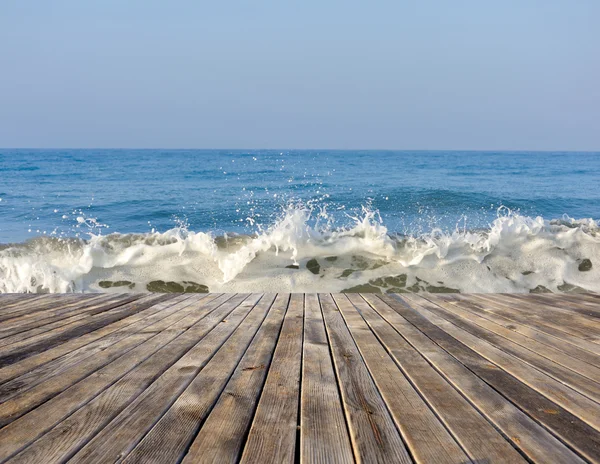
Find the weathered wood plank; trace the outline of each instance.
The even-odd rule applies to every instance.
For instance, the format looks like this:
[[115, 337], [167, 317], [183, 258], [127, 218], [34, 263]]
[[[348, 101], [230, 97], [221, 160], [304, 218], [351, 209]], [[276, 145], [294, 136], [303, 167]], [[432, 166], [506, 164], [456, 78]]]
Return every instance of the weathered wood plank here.
[[97, 315], [83, 321], [78, 321], [38, 335], [0, 348], [0, 366], [13, 363], [17, 361], [35, 354], [46, 350], [72, 339], [141, 311], [151, 305], [166, 301], [174, 297], [173, 293], [166, 295], [149, 295], [138, 300]]
[[[179, 456], [186, 454], [182, 463], [207, 462], [221, 463], [226, 462], [238, 462], [244, 445], [246, 435], [253, 417], [282, 327], [290, 295], [280, 294], [264, 322], [245, 353], [215, 405], [192, 442], [187, 453], [179, 451]], [[167, 462], [168, 455], [163, 452], [157, 453], [155, 449], [157, 442], [149, 434], [140, 445], [126, 458], [125, 463]], [[160, 435], [161, 440], [158, 444], [161, 448], [170, 446]], [[151, 455], [154, 459], [148, 459]]]
[[529, 299], [538, 302], [543, 306], [548, 307], [567, 313], [576, 313], [588, 318], [600, 318], [600, 310], [597, 304], [590, 303], [585, 300], [568, 295], [560, 294], [513, 294], [506, 294], [506, 298], [513, 298], [521, 301], [525, 301]]
[[508, 329], [516, 332], [545, 345], [559, 350], [592, 366], [600, 367], [600, 356], [570, 343], [566, 340], [536, 329], [495, 313], [487, 309], [488, 303], [478, 302], [462, 297], [453, 298], [448, 295], [435, 295], [435, 301], [442, 301], [447, 304], [455, 305], [461, 308], [477, 315], [485, 318]]
[[27, 301], [18, 300], [13, 307], [7, 308], [0, 312], [0, 322], [4, 322], [24, 315], [36, 313], [42, 316], [45, 312], [55, 310], [67, 306], [71, 307], [83, 304], [86, 300], [97, 297], [97, 294], [44, 294]]
[[346, 463], [353, 462], [354, 458], [334, 370], [318, 296], [314, 294], [305, 294], [305, 313], [302, 372], [300, 424], [300, 460], [303, 464], [320, 463]]
[[597, 307], [598, 304], [600, 304], [600, 293], [588, 292], [583, 293], [573, 294], [569, 295], [573, 298], [575, 298], [578, 300], [585, 301], [594, 305]]
[[10, 398], [27, 390], [72, 367], [97, 353], [104, 351], [116, 342], [125, 338], [131, 334], [140, 331], [146, 327], [173, 314], [178, 313], [168, 321], [179, 320], [197, 309], [196, 303], [204, 297], [191, 297], [187, 295], [181, 295], [159, 304], [160, 312], [140, 320], [128, 326], [126, 331], [121, 331], [77, 350], [71, 352], [64, 356], [44, 364], [0, 385], [0, 403], [6, 402]]
[[[575, 321], [577, 325], [586, 326], [592, 323], [592, 326], [597, 326], [599, 321], [596, 320], [600, 315], [585, 303], [569, 297], [568, 295], [562, 297], [555, 294], [534, 294], [530, 295], [522, 294], [500, 294], [508, 302], [518, 302], [521, 304], [531, 305], [534, 310], [539, 314], [546, 314], [549, 312], [558, 318], [563, 318], [567, 317]], [[596, 331], [593, 332], [598, 335]]]
[[[538, 354], [534, 349], [535, 342], [519, 335], [491, 322], [455, 307], [444, 308], [435, 303], [435, 299], [426, 299], [432, 304], [427, 306], [428, 310], [447, 321], [495, 347], [521, 360], [588, 397], [596, 401], [600, 401], [600, 384], [593, 380], [580, 374], [575, 371], [577, 360], [564, 355], [560, 351], [549, 348], [544, 349], [545, 356]], [[593, 376], [593, 366], [588, 366], [588, 375]], [[586, 364], [581, 362], [581, 366], [586, 370]], [[406, 298], [412, 301], [412, 296]], [[569, 367], [569, 363], [573, 370]]]
[[385, 403], [372, 378], [337, 307], [329, 293], [319, 295], [333, 358], [355, 455], [359, 462], [397, 462], [408, 463], [412, 461]]
[[[549, 431], [589, 460], [598, 461], [600, 454], [600, 433], [590, 425], [497, 366], [424, 317], [416, 308], [421, 307], [417, 303], [405, 301], [397, 294], [394, 298], [385, 295], [379, 297], [398, 313], [485, 382]], [[537, 431], [530, 421], [525, 422], [522, 415], [515, 415], [513, 410], [512, 418], [505, 425], [512, 427], [518, 426], [521, 421], [527, 423], [527, 427], [521, 430], [520, 434], [507, 434], [515, 444], [525, 452], [523, 445], [526, 439], [531, 447], [528, 451], [540, 452], [552, 446], [552, 442], [539, 437], [542, 444], [539, 449], [534, 448], [535, 443], [528, 435], [528, 431]], [[476, 396], [470, 399], [474, 402], [485, 398]], [[456, 383], [456, 377], [446, 377]], [[490, 417], [491, 412], [485, 412]]]
[[[99, 345], [102, 349], [128, 336], [130, 330], [136, 330], [134, 324], [150, 317], [153, 323], [162, 318], [156, 314], [173, 304], [170, 299], [165, 302], [150, 305], [146, 308], [132, 315], [103, 327], [82, 335], [52, 348], [32, 355], [12, 364], [0, 368], [0, 384], [19, 376], [32, 371], [47, 363], [59, 358], [74, 356], [79, 356], [80, 351], [93, 350]], [[220, 294], [208, 294], [203, 304], [220, 297]]]
[[[402, 303], [393, 297], [362, 294], [372, 307], [430, 362], [433, 367], [451, 383], [512, 442], [514, 446], [535, 462], [574, 462], [578, 458], [561, 442], [568, 442], [586, 456], [597, 456], [600, 446], [593, 428], [520, 382], [479, 355], [430, 322], [409, 306], [408, 302]], [[557, 435], [562, 441], [557, 440], [553, 435]], [[583, 437], [591, 436], [591, 441]], [[537, 421], [545, 427], [540, 427]]]
[[25, 303], [34, 299], [42, 296], [42, 294], [24, 293], [23, 294], [17, 293], [9, 293], [7, 294], [0, 294], [0, 313], [4, 313], [12, 308], [16, 305]]
[[[75, 295], [65, 295], [61, 298], [56, 295], [45, 294], [41, 295], [35, 295], [35, 297], [27, 298], [19, 298], [17, 297], [13, 300], [0, 307], [0, 322], [4, 322], [23, 315], [26, 314], [35, 312], [38, 307], [43, 309], [56, 304], [58, 300], [63, 304], [68, 304], [74, 301]], [[81, 299], [77, 300], [81, 303]]]
[[408, 447], [413, 458], [418, 462], [454, 463], [468, 461], [468, 456], [440, 421], [433, 411], [414, 388], [377, 339], [353, 304], [342, 294], [334, 294], [333, 298], [346, 324], [371, 375]]
[[600, 383], [600, 368], [583, 361], [575, 357], [568, 355], [554, 346], [549, 345], [539, 342], [534, 338], [528, 337], [505, 327], [480, 315], [467, 310], [459, 305], [453, 305], [432, 295], [424, 295], [423, 297], [442, 308], [446, 311], [473, 323], [480, 327], [503, 337], [525, 348], [534, 352], [538, 355], [546, 358], [593, 381], [597, 384]]
[[[188, 334], [183, 343], [180, 341], [168, 349], [168, 353], [176, 357], [187, 348], [197, 342], [198, 332], [204, 333], [216, 325], [247, 296], [242, 294], [238, 299], [227, 294], [205, 305], [199, 304], [197, 312], [176, 321], [166, 318], [139, 332], [132, 334], [127, 339], [141, 337], [146, 340], [110, 364], [93, 373], [0, 430], [0, 442], [9, 444], [0, 449], [0, 459], [4, 459], [20, 450], [57, 424], [67, 416], [87, 403], [93, 413], [86, 415], [88, 409], [82, 409], [68, 418], [71, 429], [59, 429], [63, 437], [60, 441], [50, 440], [56, 452], [68, 450], [73, 444], [71, 440], [86, 440], [86, 434], [77, 435], [78, 426], [86, 430], [99, 426], [97, 420], [92, 420], [97, 414], [94, 407], [100, 403], [100, 411], [112, 412], [102, 401], [90, 403], [91, 400], [149, 358], [156, 352], [182, 334]], [[138, 388], [143, 385], [142, 378], [127, 379]], [[49, 459], [50, 449], [41, 453]], [[112, 399], [112, 394], [107, 394], [101, 400]], [[72, 434], [67, 435], [63, 430], [72, 430]], [[149, 381], [154, 380], [158, 374], [154, 373]], [[212, 315], [208, 326], [206, 319]], [[52, 437], [51, 433], [44, 437]], [[195, 332], [189, 332], [193, 327]]]
[[[31, 322], [11, 326], [3, 324], [0, 337], [0, 347], [23, 341], [39, 334], [47, 332], [53, 329], [65, 326], [79, 320], [82, 320], [94, 315], [114, 309], [118, 307], [134, 301], [141, 297], [136, 295], [117, 298], [88, 300], [88, 304], [81, 306], [54, 311], [48, 314], [46, 318], [41, 320], [35, 319]], [[52, 315], [56, 313], [60, 313], [57, 315]]]
[[560, 405], [598, 430], [600, 430], [600, 405], [582, 394], [568, 387], [542, 371], [536, 369], [519, 358], [508, 353], [451, 322], [438, 314], [437, 306], [420, 297], [416, 298], [408, 294], [405, 299], [410, 303], [414, 310], [462, 343], [468, 346], [479, 354], [543, 395]]
[[[223, 380], [220, 374], [230, 368], [234, 368], [264, 319], [272, 303], [272, 298], [268, 297], [256, 305], [261, 295], [253, 294], [236, 308], [228, 318], [214, 327], [207, 335], [138, 396], [98, 434], [73, 457], [71, 462], [96, 462], [103, 460], [114, 462], [128, 455], [149, 431], [166, 423], [170, 411], [183, 413], [177, 418], [186, 422], [173, 422], [182, 433], [189, 433], [189, 429], [183, 426], [189, 423], [188, 415], [197, 403], [210, 396], [209, 389], [203, 389], [207, 384], [199, 385], [202, 379], [210, 379], [215, 383], [226, 380], [230, 374]], [[163, 433], [170, 433], [174, 441], [184, 438], [174, 433], [172, 429], [166, 428]], [[187, 415], [183, 410], [188, 404]]]
[[515, 304], [509, 305], [501, 300], [495, 300], [479, 294], [469, 295], [469, 299], [479, 302], [486, 305], [486, 310], [523, 324], [532, 328], [562, 339], [566, 342], [577, 346], [596, 355], [600, 355], [600, 347], [596, 344], [582, 338], [578, 336], [574, 336], [562, 330], [550, 322], [535, 314], [530, 314], [525, 307], [518, 307]]
[[[488, 294], [478, 294], [473, 297], [481, 299], [495, 301], [502, 305], [523, 311], [527, 314], [527, 318], [540, 325], [546, 327], [550, 327], [563, 332], [565, 336], [569, 335], [573, 338], [578, 338], [592, 342], [596, 341], [600, 335], [596, 327], [587, 320], [580, 317], [576, 314], [570, 315], [558, 311], [554, 311], [548, 307], [544, 307], [530, 301], [525, 301], [509, 299], [502, 295]], [[600, 345], [596, 348], [600, 349]]]
[[279, 463], [294, 462], [296, 449], [299, 444], [296, 443], [298, 420], [298, 413], [304, 314], [304, 294], [292, 294], [282, 330], [249, 433], [242, 456], [241, 461], [246, 463], [265, 462], [275, 462]]
[[[65, 307], [60, 307], [41, 314], [37, 313], [29, 313], [4, 321], [0, 325], [0, 338], [4, 338], [8, 336], [50, 323], [56, 321], [73, 314], [81, 311], [88, 306], [110, 301], [115, 300], [122, 300], [129, 295], [107, 294], [99, 294], [87, 300], [81, 300], [78, 305], [73, 305]], [[130, 297], [138, 298], [142, 295], [132, 295]]]
[[289, 295], [180, 295], [124, 294], [16, 295], [0, 295], [0, 461], [33, 463], [76, 462], [270, 462], [524, 462], [600, 462], [600, 295], [408, 294], [403, 297], [377, 294], [293, 295], [288, 309]]
[[[84, 363], [78, 363], [56, 376], [50, 377], [47, 381], [34, 385], [22, 385], [20, 391], [9, 393], [10, 398], [0, 404], [0, 426], [5, 425], [19, 417], [83, 379], [139, 345], [152, 337], [153, 332], [133, 334], [101, 352]], [[171, 323], [172, 319], [167, 319], [163, 324]]]
[[[415, 387], [437, 414], [474, 462], [504, 463], [513, 462], [524, 462], [523, 458], [492, 424], [476, 409], [430, 364], [427, 359], [405, 340], [402, 335], [409, 336], [404, 329], [399, 333], [358, 294], [347, 294], [348, 298], [360, 312], [367, 324]], [[383, 303], [374, 298], [372, 302], [384, 312]], [[389, 308], [386, 314], [390, 317], [393, 311]]]

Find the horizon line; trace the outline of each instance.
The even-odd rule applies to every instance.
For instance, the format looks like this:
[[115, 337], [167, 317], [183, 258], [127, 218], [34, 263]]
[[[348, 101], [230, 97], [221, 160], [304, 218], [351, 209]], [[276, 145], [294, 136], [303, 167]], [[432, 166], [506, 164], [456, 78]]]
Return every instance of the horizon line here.
[[191, 147], [86, 147], [26, 147], [0, 147], [0, 150], [133, 150], [146, 151], [153, 150], [176, 151], [189, 151], [196, 150], [201, 151], [218, 150], [241, 151], [338, 151], [342, 152], [346, 151], [397, 152], [493, 152], [518, 153], [522, 152], [537, 153], [591, 153], [595, 154], [600, 153], [600, 149], [596, 150], [558, 149], [476, 149], [472, 148], [466, 149], [454, 148], [442, 149], [438, 148], [434, 149], [420, 148], [295, 148], [269, 147], [253, 148], [209, 147], [205, 148]]

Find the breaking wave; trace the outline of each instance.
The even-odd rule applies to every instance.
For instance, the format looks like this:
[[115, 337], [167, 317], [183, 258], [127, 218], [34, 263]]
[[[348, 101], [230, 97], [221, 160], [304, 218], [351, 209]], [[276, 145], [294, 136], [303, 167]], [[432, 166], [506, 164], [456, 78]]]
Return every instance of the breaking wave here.
[[541, 292], [600, 291], [600, 227], [593, 219], [576, 220], [569, 218], [554, 220], [523, 216], [501, 208], [496, 219], [485, 230], [457, 229], [449, 233], [436, 228], [424, 234], [409, 236], [390, 233], [375, 211], [364, 207], [361, 215], [349, 218], [348, 224], [337, 224], [322, 210], [297, 206], [288, 208], [271, 226], [251, 235], [226, 234], [217, 236], [180, 227], [162, 233], [90, 235], [89, 239], [40, 237], [18, 244], [0, 245], [0, 292], [134, 292], [149, 291], [172, 292], [318, 292], [322, 291], [431, 292]]

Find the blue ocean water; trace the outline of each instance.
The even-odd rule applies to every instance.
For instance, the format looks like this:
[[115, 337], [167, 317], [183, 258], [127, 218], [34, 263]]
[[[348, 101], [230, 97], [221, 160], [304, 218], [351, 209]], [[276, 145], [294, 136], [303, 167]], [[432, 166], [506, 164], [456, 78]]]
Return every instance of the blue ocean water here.
[[[425, 265], [422, 257], [417, 264], [409, 264], [421, 255], [413, 250], [412, 259], [397, 254], [412, 239], [422, 247], [443, 237], [455, 244], [471, 233], [488, 240], [498, 218], [522, 223], [532, 231], [532, 221], [541, 216], [545, 229], [558, 221], [584, 231], [585, 237], [596, 238], [595, 224], [600, 218], [600, 153], [528, 152], [264, 150], [52, 150], [0, 149], [0, 242], [4, 255], [0, 260], [0, 291], [59, 290], [99, 290], [97, 276], [82, 282], [96, 270], [127, 266], [110, 264], [95, 256], [90, 269], [61, 277], [60, 284], [44, 284], [52, 273], [61, 274], [50, 257], [60, 244], [70, 244], [73, 262], [81, 264], [86, 244], [103, 242], [103, 253], [114, 252], [114, 241], [107, 245], [107, 237], [144, 237], [145, 241], [168, 236], [190, 250], [190, 235], [211, 237], [219, 250], [219, 237], [271, 237], [254, 256], [228, 273], [229, 261], [239, 261], [239, 256], [215, 257], [216, 251], [206, 251], [217, 264], [220, 273], [190, 276], [213, 289], [227, 289], [227, 282], [237, 282], [260, 261], [259, 254], [274, 251], [276, 256], [283, 243], [293, 243], [285, 259], [302, 267], [301, 259], [317, 259], [330, 251], [299, 252], [298, 240], [333, 247], [332, 240], [344, 231], [363, 241], [364, 250], [336, 250], [339, 259], [346, 253], [350, 262], [357, 256], [399, 264], [406, 268]], [[383, 276], [346, 263], [360, 279], [332, 286], [336, 288], [354, 284], [365, 284]], [[312, 289], [309, 272], [304, 279], [297, 279], [298, 273], [274, 289]], [[297, 229], [279, 244], [273, 237], [272, 230], [283, 226], [295, 214], [302, 214], [290, 227]], [[374, 250], [368, 234], [382, 232], [395, 251]], [[587, 244], [584, 252], [578, 244], [565, 263], [581, 261], [595, 252]], [[546, 275], [543, 287], [554, 289], [567, 281], [556, 275], [551, 283]], [[425, 267], [447, 265], [448, 254], [437, 252], [438, 261]], [[169, 259], [162, 255], [153, 266], [158, 269]], [[181, 281], [174, 271], [161, 280]], [[456, 275], [435, 281], [456, 284]], [[44, 262], [50, 267], [39, 270], [45, 277], [32, 277]], [[394, 269], [390, 275], [407, 275], [409, 280], [416, 277]], [[586, 288], [585, 282], [571, 278], [575, 286]], [[370, 229], [355, 229], [360, 222], [370, 224]], [[30, 264], [15, 262], [26, 254]], [[53, 237], [62, 241], [44, 241], [43, 237]], [[259, 279], [248, 279], [261, 289]], [[467, 286], [463, 290], [486, 290]], [[248, 244], [237, 244], [234, 252]], [[518, 291], [529, 290], [518, 283]], [[288, 268], [270, 263], [267, 267]], [[153, 280], [163, 277], [154, 272]], [[501, 285], [489, 289], [503, 290]]]
[[434, 227], [450, 230], [459, 222], [469, 228], [486, 227], [497, 216], [497, 208], [503, 205], [524, 215], [553, 219], [568, 215], [574, 218], [600, 218], [600, 153], [339, 151], [217, 150], [0, 150], [0, 243], [20, 242], [40, 234], [74, 235], [89, 231], [76, 221], [78, 217], [92, 218], [115, 233], [148, 232], [153, 229], [163, 231], [184, 223], [192, 230], [222, 232], [254, 232], [257, 223], [267, 225], [292, 201], [326, 203], [329, 212], [340, 219], [367, 204], [378, 210], [390, 232], [419, 233]]

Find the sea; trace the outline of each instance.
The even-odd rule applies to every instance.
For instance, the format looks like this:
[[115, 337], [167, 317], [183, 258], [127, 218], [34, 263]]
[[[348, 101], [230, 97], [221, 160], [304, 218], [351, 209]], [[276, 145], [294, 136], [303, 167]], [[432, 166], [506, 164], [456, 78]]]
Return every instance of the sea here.
[[21, 292], [401, 292], [600, 292], [600, 153], [463, 151], [302, 150], [0, 149], [0, 293]]

